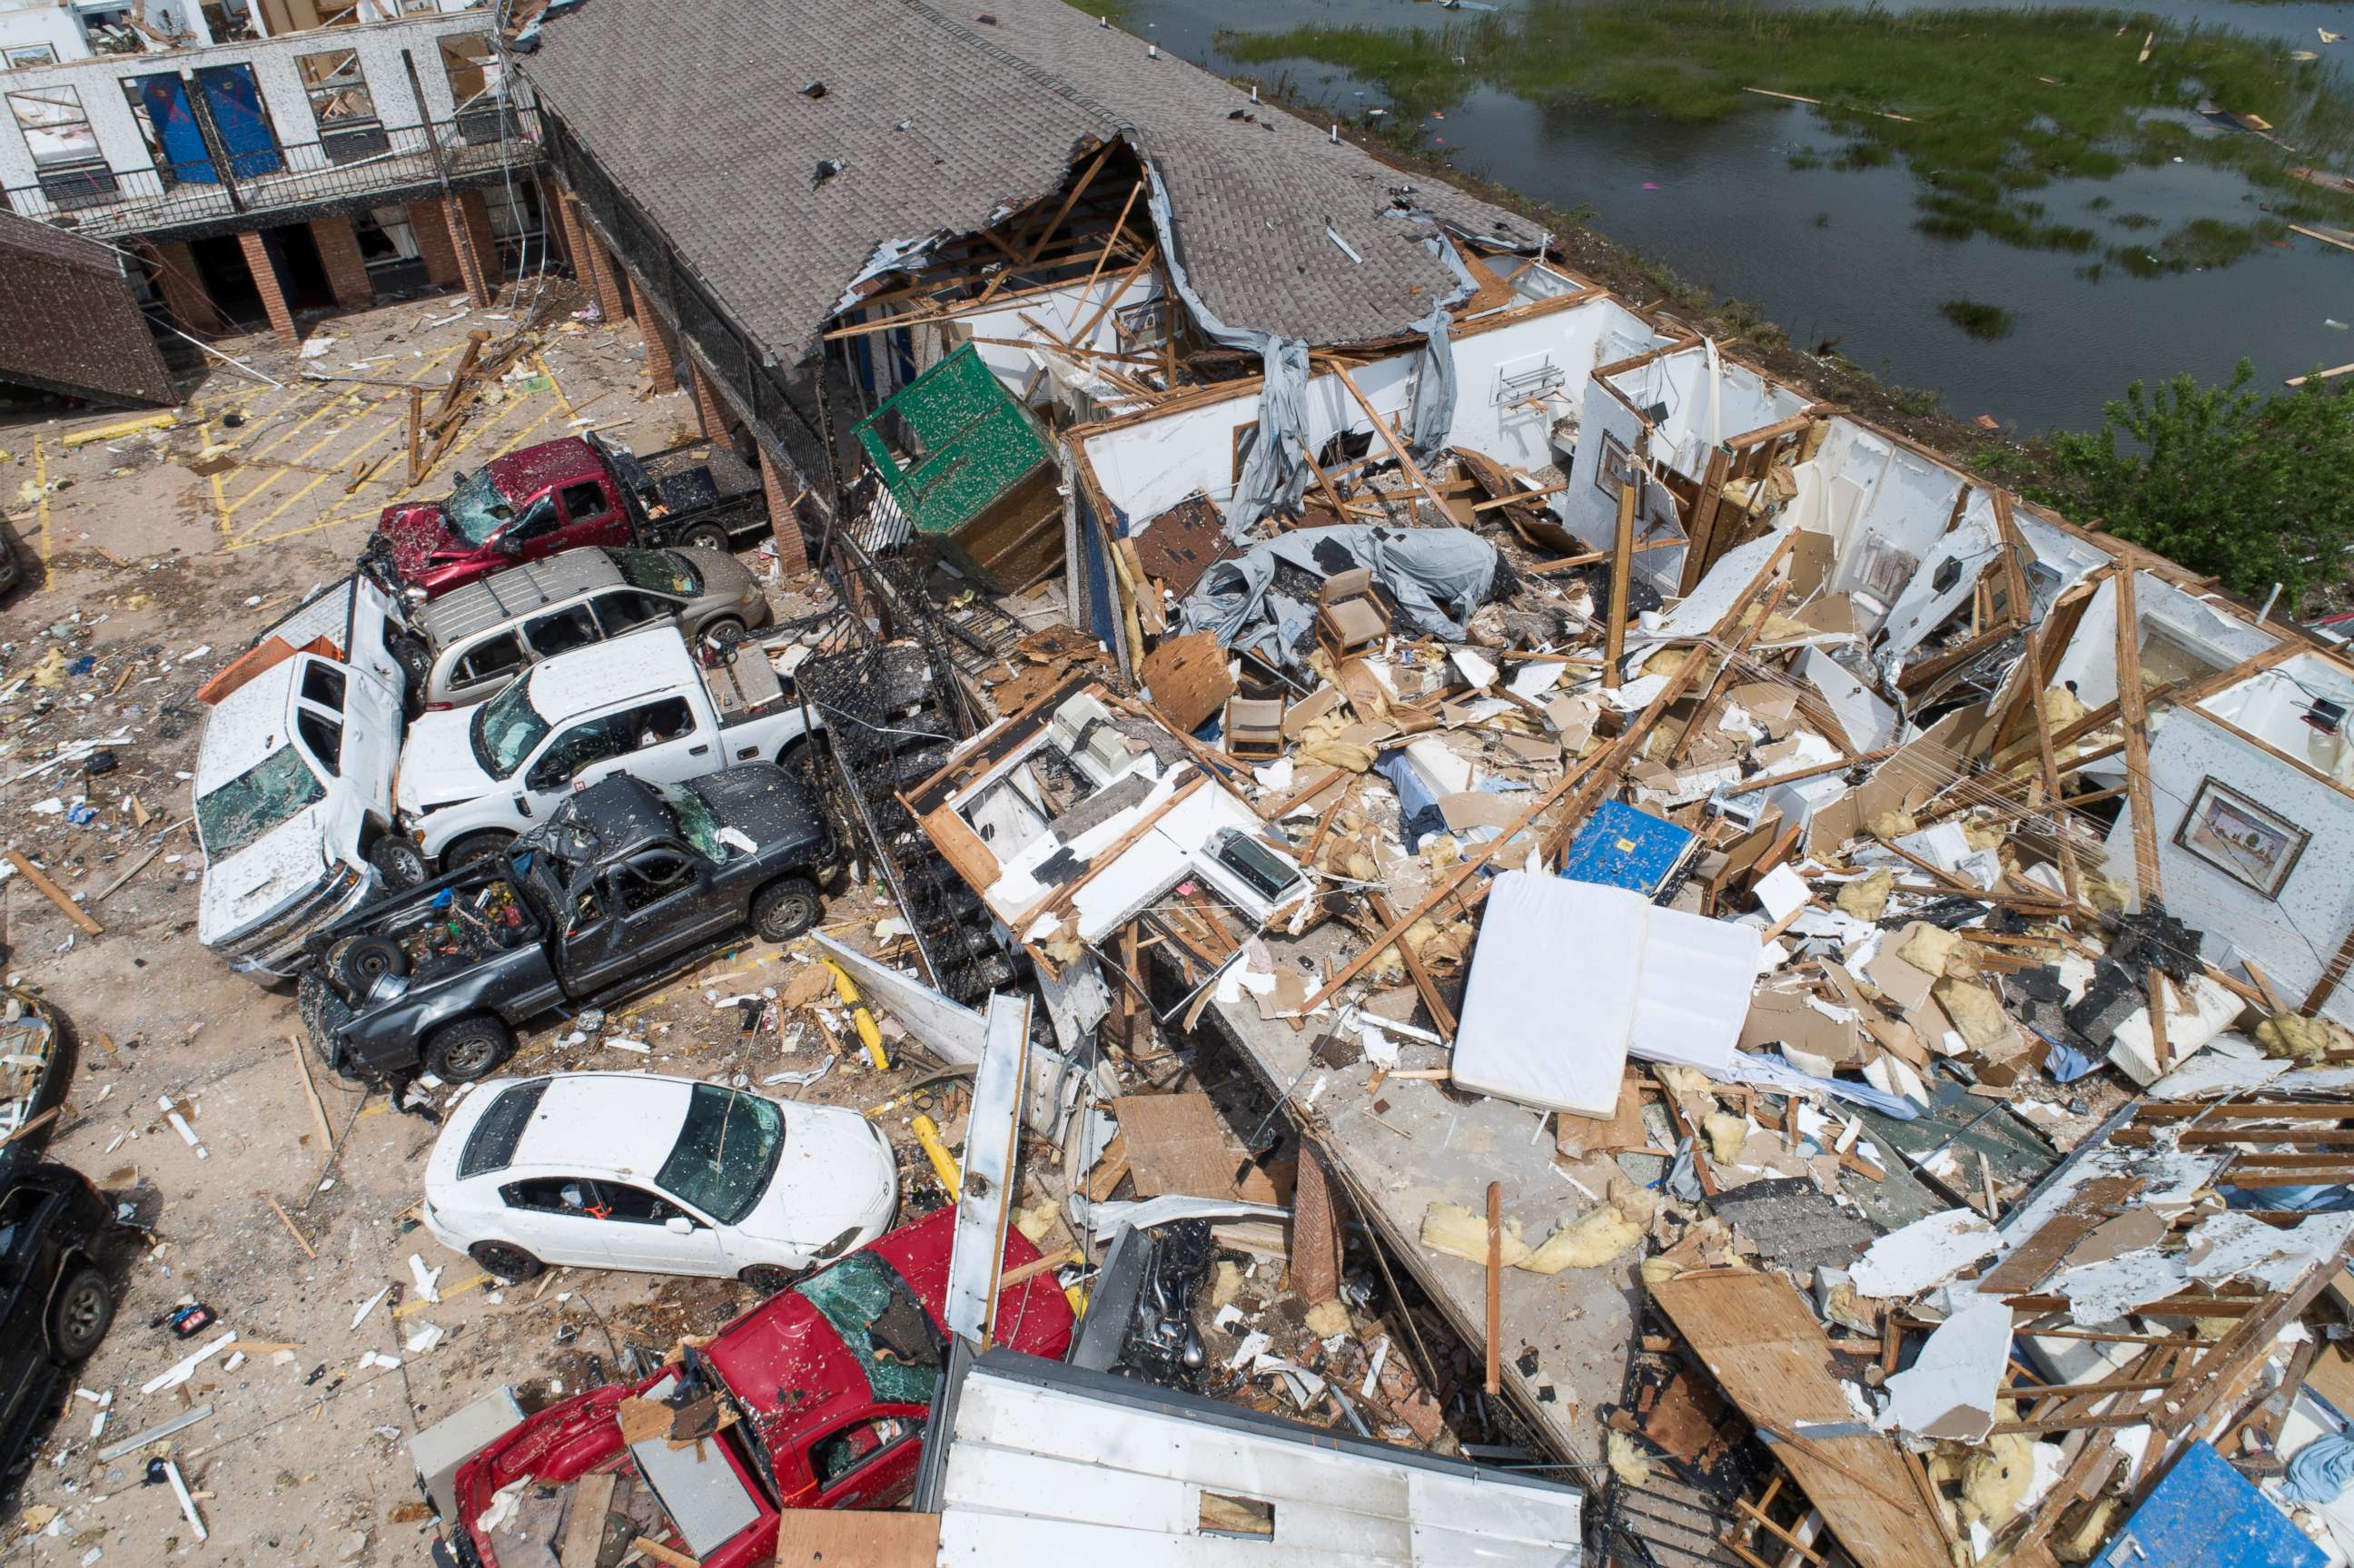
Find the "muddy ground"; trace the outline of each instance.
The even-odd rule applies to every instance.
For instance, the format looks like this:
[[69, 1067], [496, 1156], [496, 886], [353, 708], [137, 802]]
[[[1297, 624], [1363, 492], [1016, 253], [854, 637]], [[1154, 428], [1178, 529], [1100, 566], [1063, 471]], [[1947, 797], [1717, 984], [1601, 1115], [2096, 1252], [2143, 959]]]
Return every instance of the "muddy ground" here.
[[[338, 341], [305, 359], [260, 336], [216, 344], [282, 389], [219, 364], [194, 386], [174, 428], [69, 446], [74, 436], [122, 422], [121, 411], [60, 410], [0, 426], [0, 500], [27, 575], [0, 607], [0, 816], [6, 842], [80, 897], [104, 934], [83, 936], [21, 874], [0, 884], [7, 972], [65, 1014], [80, 1044], [69, 1104], [48, 1152], [109, 1188], [152, 1187], [160, 1202], [153, 1235], [129, 1247], [113, 1330], [76, 1381], [111, 1409], [72, 1398], [40, 1448], [0, 1534], [5, 1563], [421, 1563], [429, 1530], [406, 1453], [406, 1436], [503, 1383], [540, 1399], [611, 1374], [632, 1342], [656, 1349], [726, 1320], [753, 1299], [737, 1284], [576, 1270], [503, 1291], [408, 1219], [436, 1128], [320, 1074], [324, 1135], [294, 1057], [294, 1002], [233, 973], [195, 938], [200, 855], [185, 826], [203, 710], [194, 691], [309, 589], [345, 572], [378, 509], [398, 495], [442, 493], [453, 470], [591, 422], [644, 451], [695, 433], [686, 397], [651, 397], [636, 330], [582, 327], [553, 282], [543, 343], [472, 417], [460, 445], [412, 489], [405, 483], [406, 382], [440, 387], [472, 328], [510, 332], [534, 302], [507, 296], [489, 313], [433, 295], [312, 323]], [[559, 1050], [562, 1030], [530, 1033], [510, 1072], [570, 1066], [766, 1076], [840, 1058], [805, 1098], [867, 1108], [895, 1097], [908, 1074], [873, 1069], [838, 1011], [786, 1008], [781, 1030], [746, 1038], [719, 998], [790, 986], [808, 965], [806, 942], [791, 953], [753, 942], [627, 1011], [609, 1032], [647, 1044], [643, 1056], [590, 1040]], [[173, 1443], [211, 1533], [199, 1544], [166, 1486], [145, 1485], [139, 1455], [101, 1466], [95, 1450], [207, 1402], [214, 1411]], [[257, 1348], [233, 1367], [217, 1356], [183, 1386], [144, 1395], [142, 1386], [220, 1330], [184, 1343], [158, 1320], [193, 1299]], [[905, 1215], [940, 1201], [900, 1104], [880, 1118], [901, 1145]], [[855, 938], [874, 927], [869, 890], [838, 885], [829, 916]], [[111, 770], [43, 763], [77, 741], [116, 736]], [[185, 1107], [201, 1151], [160, 1119], [161, 1097]], [[439, 1272], [440, 1303], [419, 1303], [410, 1255]], [[961, 1128], [952, 1103], [929, 1105], [953, 1139]], [[398, 1304], [354, 1316], [389, 1284]], [[431, 1350], [408, 1350], [429, 1324], [445, 1331]]]

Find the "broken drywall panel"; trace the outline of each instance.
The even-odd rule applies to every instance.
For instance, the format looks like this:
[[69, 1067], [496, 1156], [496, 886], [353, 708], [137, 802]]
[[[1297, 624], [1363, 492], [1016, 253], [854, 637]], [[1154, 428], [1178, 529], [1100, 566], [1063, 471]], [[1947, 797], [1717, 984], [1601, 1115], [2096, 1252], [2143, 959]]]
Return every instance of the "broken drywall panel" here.
[[[2298, 768], [2193, 708], [2174, 708], [2153, 728], [2149, 764], [2161, 878], [2169, 908], [2188, 914], [2201, 935], [2201, 956], [2226, 970], [2251, 958], [2282, 995], [2301, 1000], [2314, 986], [2354, 925], [2354, 799], [2327, 779]], [[2133, 811], [2121, 810], [2103, 848], [2112, 877], [2131, 883]], [[2321, 1010], [2340, 1023], [2354, 1024], [2354, 986], [2340, 985]]]
[[2045, 1288], [2068, 1299], [2070, 1319], [2080, 1326], [2094, 1326], [2113, 1322], [2133, 1309], [2167, 1298], [2183, 1288], [2187, 1276], [2179, 1260], [2151, 1248], [2061, 1272]]
[[[2229, 989], [2203, 973], [2192, 975], [2186, 986], [2168, 982], [2169, 1001], [2190, 1003], [2186, 1006], [2169, 1005], [2167, 1009], [2167, 1035], [2171, 1058], [2178, 1062], [2196, 1055], [2244, 1010], [2244, 1001]], [[2107, 1059], [2138, 1085], [2147, 1086], [2160, 1075], [2147, 1005], [2116, 1023]]]
[[1928, 1336], [1911, 1367], [1890, 1377], [1884, 1384], [1889, 1402], [1874, 1425], [1879, 1431], [1897, 1430], [1914, 1437], [1977, 1443], [1986, 1438], [1993, 1423], [1999, 1388], [2010, 1354], [2012, 1310], [1997, 1300], [1974, 1298]]
[[2151, 1097], [2158, 1100], [2200, 1099], [2242, 1093], [2264, 1086], [2293, 1070], [2293, 1062], [2265, 1057], [2254, 1042], [2236, 1033], [2225, 1033], [2210, 1042], [2208, 1049], [2190, 1060], [2179, 1064], [2147, 1089]]
[[1878, 1239], [1850, 1272], [1859, 1295], [1891, 1300], [1914, 1296], [1948, 1281], [1965, 1268], [1996, 1251], [2000, 1243], [1991, 1224], [1971, 1210], [1955, 1209], [1925, 1217]]
[[1738, 599], [1744, 594], [1791, 529], [1779, 524], [1759, 537], [1725, 553], [1716, 560], [1696, 587], [1644, 634], [1650, 641], [1706, 638]]
[[2189, 1234], [2185, 1255], [2188, 1277], [2200, 1284], [2220, 1285], [2234, 1280], [2249, 1280], [2274, 1292], [2290, 1289], [2323, 1260], [2336, 1254], [2354, 1232], [2354, 1213], [2343, 1213], [2310, 1215], [2289, 1226], [2277, 1226], [2241, 1212], [2225, 1212], [2200, 1222]]
[[1816, 646], [1802, 649], [1791, 663], [1791, 674], [1813, 686], [1844, 732], [1850, 754], [1876, 750], [1897, 739], [1900, 720], [1895, 711], [1827, 652]]

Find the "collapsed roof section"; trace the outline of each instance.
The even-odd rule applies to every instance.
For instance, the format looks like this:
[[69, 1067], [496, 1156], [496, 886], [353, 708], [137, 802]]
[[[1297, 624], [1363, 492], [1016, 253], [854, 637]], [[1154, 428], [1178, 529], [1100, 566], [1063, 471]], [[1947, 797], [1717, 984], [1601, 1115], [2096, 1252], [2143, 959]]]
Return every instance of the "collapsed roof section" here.
[[855, 283], [941, 237], [975, 233], [1064, 188], [1067, 173], [1102, 144], [1124, 140], [1160, 174], [1174, 231], [1161, 237], [1215, 317], [1321, 345], [1400, 334], [1458, 284], [1405, 207], [1415, 207], [1495, 248], [1534, 249], [1545, 236], [1526, 222], [1447, 186], [1412, 190], [1406, 177], [1203, 71], [1055, 0], [1006, 0], [978, 17], [955, 16], [915, 0], [848, 6], [800, 0], [684, 9], [654, 0], [596, 0], [546, 26], [541, 48], [523, 66], [547, 107], [641, 205], [745, 331], [779, 357], [806, 358]]

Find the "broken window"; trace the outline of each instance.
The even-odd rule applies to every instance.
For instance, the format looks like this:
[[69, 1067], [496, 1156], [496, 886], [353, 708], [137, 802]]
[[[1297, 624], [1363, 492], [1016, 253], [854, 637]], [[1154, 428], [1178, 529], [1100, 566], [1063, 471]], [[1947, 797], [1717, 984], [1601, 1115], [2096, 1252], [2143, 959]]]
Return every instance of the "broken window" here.
[[32, 157], [42, 190], [54, 200], [113, 193], [113, 180], [76, 90], [69, 86], [56, 86], [5, 94], [9, 108]]
[[390, 148], [355, 50], [340, 48], [296, 57], [295, 63], [313, 111], [323, 148], [332, 162], [349, 162], [384, 153]]
[[780, 1111], [769, 1100], [712, 1085], [699, 1083], [693, 1089], [686, 1118], [677, 1140], [656, 1176], [657, 1184], [725, 1224], [739, 1223], [757, 1202], [782, 1155], [786, 1129]]
[[793, 1287], [826, 1318], [864, 1369], [873, 1398], [880, 1403], [928, 1404], [938, 1380], [943, 1346], [925, 1310], [906, 1281], [879, 1255], [859, 1250]]
[[1272, 1503], [1250, 1498], [1204, 1490], [1200, 1494], [1197, 1524], [1197, 1534], [1234, 1538], [1272, 1540], [1274, 1533], [1274, 1508]]
[[547, 1086], [546, 1078], [522, 1083], [502, 1092], [482, 1115], [469, 1137], [461, 1156], [458, 1173], [461, 1180], [504, 1169], [509, 1162]]
[[1626, 442], [1606, 431], [1602, 436], [1601, 456], [1595, 475], [1596, 487], [1605, 494], [1616, 498], [1631, 475], [1630, 453]]
[[917, 1436], [921, 1428], [914, 1422], [896, 1417], [875, 1417], [859, 1421], [818, 1441], [811, 1450], [811, 1468], [821, 1488], [829, 1488], [852, 1478], [857, 1471], [884, 1457], [903, 1443]]
[[502, 139], [504, 94], [500, 65], [493, 41], [487, 33], [444, 37], [439, 41], [440, 54], [455, 107], [454, 117], [463, 141], [473, 144]]
[[196, 800], [196, 809], [199, 840], [209, 860], [217, 863], [239, 853], [323, 797], [324, 786], [292, 745], [282, 745], [253, 768]]

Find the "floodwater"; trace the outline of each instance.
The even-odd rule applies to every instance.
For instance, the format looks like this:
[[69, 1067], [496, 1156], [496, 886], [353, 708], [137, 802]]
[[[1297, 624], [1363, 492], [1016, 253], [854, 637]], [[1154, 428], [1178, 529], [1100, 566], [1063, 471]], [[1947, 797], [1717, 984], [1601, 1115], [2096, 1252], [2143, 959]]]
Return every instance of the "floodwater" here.
[[[2079, 275], [2093, 256], [2021, 249], [1978, 236], [1955, 242], [1914, 230], [1916, 183], [1901, 160], [1868, 169], [1790, 168], [1789, 154], [1804, 147], [1831, 154], [1849, 139], [1804, 106], [1770, 107], [1697, 127], [1601, 109], [1545, 107], [1481, 87], [1426, 127], [1429, 141], [1460, 167], [1566, 210], [1590, 209], [1596, 232], [1660, 261], [1683, 280], [1755, 304], [1803, 349], [1833, 340], [1841, 355], [1894, 384], [1938, 392], [1956, 416], [1988, 415], [2022, 431], [2097, 425], [2103, 403], [2137, 379], [2154, 382], [2186, 370], [2202, 381], [2222, 382], [2244, 355], [2264, 387], [2317, 366], [2354, 362], [2354, 254], [2296, 234], [2224, 268], [2137, 279], [2108, 264], [2098, 281]], [[1123, 26], [1223, 76], [1256, 78], [1351, 116], [1386, 101], [1378, 88], [1310, 59], [1241, 66], [1214, 48], [1221, 29], [1278, 32], [1306, 25], [1437, 28], [1464, 16], [1410, 0], [1127, 0]], [[2094, 228], [2105, 248], [2131, 238], [2108, 220], [2126, 212], [2159, 218], [2154, 237], [2200, 216], [2243, 225], [2258, 216], [2258, 195], [2232, 171], [2188, 163], [2127, 170], [2113, 180], [2062, 182], [2033, 194], [2054, 221]], [[2354, 41], [2324, 47], [2315, 27], [2354, 33], [2345, 4], [2238, 5], [2157, 0], [2136, 8], [2178, 23], [2231, 27], [2354, 59]], [[1998, 341], [1975, 340], [1940, 313], [1956, 298], [1999, 303], [2013, 314], [2014, 331]], [[1880, 0], [1887, 9], [1906, 10], [1939, 0]], [[2084, 205], [2105, 196], [2106, 212]]]

